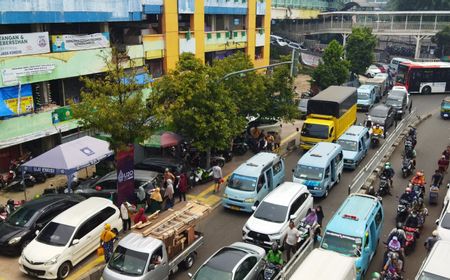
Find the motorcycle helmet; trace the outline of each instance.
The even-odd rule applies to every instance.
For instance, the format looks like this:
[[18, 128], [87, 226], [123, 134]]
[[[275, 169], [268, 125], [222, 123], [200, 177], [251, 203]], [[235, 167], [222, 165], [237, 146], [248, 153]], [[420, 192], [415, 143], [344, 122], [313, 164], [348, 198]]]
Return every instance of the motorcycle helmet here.
[[388, 245], [389, 249], [393, 251], [397, 251], [400, 250], [401, 246], [400, 242], [398, 240], [397, 236], [393, 236], [391, 240]]
[[278, 250], [278, 244], [275, 242], [273, 242], [271, 246], [272, 251], [275, 252]]
[[416, 213], [415, 211], [411, 213], [411, 216], [414, 218], [418, 217], [417, 216], [417, 211]]
[[423, 205], [424, 201], [423, 198], [419, 197], [418, 202], [419, 205]]
[[373, 272], [370, 277], [371, 280], [380, 280], [381, 278], [381, 274], [377, 272]]
[[406, 193], [410, 193], [411, 192], [411, 188], [409, 187], [408, 186], [405, 190]]
[[398, 222], [396, 225], [397, 230], [398, 229], [402, 229], [403, 227], [402, 223]]

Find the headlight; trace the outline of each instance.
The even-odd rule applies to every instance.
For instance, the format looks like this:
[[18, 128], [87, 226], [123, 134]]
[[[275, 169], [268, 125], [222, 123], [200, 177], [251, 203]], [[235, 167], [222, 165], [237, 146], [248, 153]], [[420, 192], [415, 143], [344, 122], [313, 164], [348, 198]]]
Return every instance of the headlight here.
[[52, 265], [56, 263], [60, 255], [57, 255], [55, 256], [46, 262], [45, 261], [45, 265]]
[[255, 202], [255, 199], [253, 198], [248, 198], [244, 200], [244, 202], [248, 203], [252, 203]]
[[13, 245], [19, 242], [20, 242], [21, 238], [21, 236], [17, 237], [15, 237], [9, 240], [8, 244], [11, 245]]
[[228, 196], [225, 192], [223, 195], [223, 198], [228, 198]]
[[315, 187], [312, 189], [317, 190], [321, 189], [319, 188], [321, 187]]

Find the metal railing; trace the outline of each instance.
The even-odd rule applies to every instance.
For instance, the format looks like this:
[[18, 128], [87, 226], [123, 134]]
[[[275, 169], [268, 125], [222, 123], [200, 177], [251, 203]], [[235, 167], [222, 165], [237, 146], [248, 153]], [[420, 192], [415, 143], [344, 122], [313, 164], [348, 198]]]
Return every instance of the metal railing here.
[[288, 279], [292, 276], [299, 266], [308, 255], [314, 248], [313, 249], [314, 242], [313, 238], [308, 238], [302, 245], [291, 258], [282, 269], [276, 276], [273, 280], [284, 280]]

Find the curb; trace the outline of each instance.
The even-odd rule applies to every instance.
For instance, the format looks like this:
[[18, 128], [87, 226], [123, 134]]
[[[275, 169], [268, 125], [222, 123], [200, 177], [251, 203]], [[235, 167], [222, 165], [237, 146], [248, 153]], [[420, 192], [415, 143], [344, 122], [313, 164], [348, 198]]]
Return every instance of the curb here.
[[407, 134], [410, 126], [415, 127], [419, 125], [424, 121], [432, 116], [432, 115], [433, 114], [429, 113], [428, 114], [417, 116], [417, 119], [414, 121], [400, 133], [399, 137], [397, 139], [393, 144], [388, 150], [386, 154], [383, 158], [379, 163], [373, 172], [366, 181], [363, 185], [359, 191], [359, 193], [368, 194], [369, 189], [373, 184], [378, 176], [378, 175], [383, 169], [384, 165], [390, 158], [397, 147], [397, 146], [401, 144], [404, 138]]
[[85, 274], [86, 275], [79, 279], [81, 280], [97, 280], [101, 278], [105, 264], [103, 264], [97, 266]]

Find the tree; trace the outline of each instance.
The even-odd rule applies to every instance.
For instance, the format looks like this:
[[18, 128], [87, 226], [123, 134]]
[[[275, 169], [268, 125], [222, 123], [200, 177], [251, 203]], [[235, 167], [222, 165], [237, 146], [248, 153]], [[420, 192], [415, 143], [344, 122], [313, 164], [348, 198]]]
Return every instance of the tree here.
[[203, 65], [202, 61], [198, 59], [191, 53], [183, 53], [175, 69], [156, 82], [152, 96], [152, 102], [159, 105], [158, 114], [165, 122], [175, 130], [192, 141], [194, 146], [201, 151], [207, 152], [208, 156], [211, 148], [225, 149], [230, 147], [230, 140], [244, 129], [246, 123], [245, 118], [239, 114], [239, 109], [223, 83], [219, 79], [217, 73], [213, 73], [213, 68]]
[[312, 85], [318, 86], [320, 89], [324, 89], [332, 85], [340, 85], [348, 80], [349, 76], [349, 71], [350, 63], [344, 59], [344, 49], [336, 40], [332, 40], [324, 50], [324, 54], [322, 58], [323, 62], [320, 62], [317, 68], [313, 70], [312, 77]]
[[350, 68], [351, 72], [359, 74], [364, 74], [367, 68], [371, 65], [374, 60], [374, 52], [376, 45], [377, 40], [375, 35], [373, 35], [371, 29], [366, 27], [358, 27], [352, 29], [352, 32], [348, 39], [347, 43], [345, 47], [346, 51], [346, 56], [350, 63]]
[[438, 49], [435, 53], [436, 57], [440, 57], [448, 55], [450, 55], [450, 25], [445, 27], [434, 36], [432, 38], [432, 42], [436, 44], [437, 44]]
[[133, 67], [125, 70], [124, 65], [133, 65], [126, 54], [113, 49], [110, 58], [104, 57], [107, 68], [105, 75], [99, 75], [95, 77], [82, 77], [81, 80], [84, 85], [81, 91], [81, 102], [72, 106], [74, 117], [78, 119], [83, 128], [88, 129], [94, 129], [106, 133], [110, 135], [110, 148], [116, 152], [124, 149], [130, 144], [143, 139], [150, 134], [151, 128], [148, 124], [148, 120], [152, 113], [147, 107], [142, 90], [146, 88], [146, 85], [138, 84], [136, 80], [137, 69]]
[[450, 1], [446, 0], [391, 0], [388, 4], [389, 8], [393, 10], [408, 11], [433, 11], [450, 10]]

